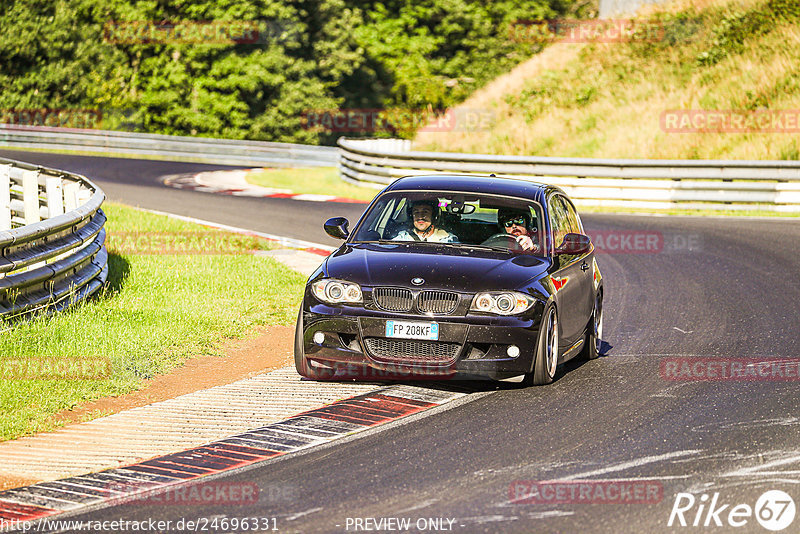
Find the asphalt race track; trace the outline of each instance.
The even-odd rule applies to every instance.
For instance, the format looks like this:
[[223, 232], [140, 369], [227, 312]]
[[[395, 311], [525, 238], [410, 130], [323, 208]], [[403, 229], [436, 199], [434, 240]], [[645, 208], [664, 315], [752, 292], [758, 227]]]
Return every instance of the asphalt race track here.
[[[438, 410], [368, 433], [221, 477], [226, 482], [257, 483], [262, 493], [258, 505], [179, 506], [153, 503], [103, 508], [69, 518], [88, 520], [159, 520], [176, 522], [201, 518], [273, 518], [279, 532], [373, 532], [390, 518], [409, 518], [413, 531], [496, 532], [769, 532], [753, 517], [730, 517], [731, 509], [742, 504], [753, 508], [766, 490], [783, 490], [800, 506], [800, 391], [797, 377], [785, 380], [759, 377], [743, 380], [669, 380], [664, 370], [681, 358], [716, 357], [726, 360], [752, 358], [800, 359], [800, 220], [586, 215], [584, 225], [611, 248], [620, 242], [636, 243], [635, 235], [658, 235], [658, 247], [597, 255], [605, 281], [605, 356], [592, 362], [566, 365], [553, 385], [523, 389], [511, 384], [487, 385], [482, 389], [496, 391], [455, 407]], [[101, 186], [111, 200], [325, 244], [336, 244], [321, 231], [322, 221], [335, 214], [355, 219], [364, 206], [222, 196], [161, 187], [158, 176], [210, 169], [205, 165], [0, 151], [2, 156], [83, 173]], [[657, 487], [656, 498], [624, 502], [558, 497], [541, 492], [540, 502], [510, 502], [510, 497], [527, 495], [533, 481], [564, 481], [594, 480], [608, 498], [613, 487]], [[691, 492], [698, 501], [684, 513], [687, 526], [667, 526], [678, 493]], [[785, 531], [800, 532], [800, 513]], [[717, 515], [707, 514], [715, 498]], [[728, 522], [745, 521], [736, 529]]]

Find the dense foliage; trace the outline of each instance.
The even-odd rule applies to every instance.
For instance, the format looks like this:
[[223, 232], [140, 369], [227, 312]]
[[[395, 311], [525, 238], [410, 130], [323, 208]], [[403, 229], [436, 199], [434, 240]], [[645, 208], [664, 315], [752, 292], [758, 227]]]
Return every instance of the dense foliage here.
[[704, 65], [714, 65], [729, 55], [739, 53], [744, 49], [744, 44], [753, 37], [766, 34], [782, 23], [794, 23], [800, 19], [800, 3], [796, 0], [768, 0], [762, 4], [754, 6], [747, 10], [728, 13], [713, 29], [712, 45], [698, 56], [698, 61]]
[[[396, 108], [437, 111], [462, 100], [474, 90], [538, 50], [530, 44], [509, 39], [509, 26], [515, 21], [591, 14], [591, 0], [213, 0], [12, 0], [0, 4], [0, 111], [55, 109], [102, 110], [100, 127], [161, 133], [315, 143], [330, 142], [340, 134], [307, 126], [307, 114], [316, 110]], [[370, 132], [387, 135], [409, 135], [411, 131], [401, 126], [399, 131]], [[62, 119], [62, 125], [82, 126]]]

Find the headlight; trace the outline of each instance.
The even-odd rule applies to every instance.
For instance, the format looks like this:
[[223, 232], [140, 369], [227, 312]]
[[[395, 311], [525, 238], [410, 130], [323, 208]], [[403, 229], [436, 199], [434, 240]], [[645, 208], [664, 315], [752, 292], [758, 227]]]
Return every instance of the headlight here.
[[532, 297], [516, 292], [483, 292], [475, 295], [470, 308], [471, 311], [475, 311], [503, 315], [512, 315], [521, 313], [527, 310], [533, 305], [535, 301]]
[[334, 304], [343, 303], [361, 303], [363, 299], [361, 290], [359, 285], [344, 281], [332, 279], [323, 279], [317, 281], [312, 284], [312, 292], [316, 298], [323, 302]]

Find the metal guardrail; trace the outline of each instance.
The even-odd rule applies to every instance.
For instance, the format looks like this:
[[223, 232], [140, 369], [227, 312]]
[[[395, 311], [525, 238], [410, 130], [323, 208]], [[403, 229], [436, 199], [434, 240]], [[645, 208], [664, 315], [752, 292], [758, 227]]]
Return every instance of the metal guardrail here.
[[108, 274], [107, 253], [105, 246], [105, 216], [100, 207], [106, 196], [99, 188], [83, 176], [0, 158], [0, 317], [7, 319], [28, 315], [40, 311], [51, 312], [58, 311], [93, 294], [105, 283]]
[[336, 166], [338, 150], [334, 147], [253, 141], [176, 136], [113, 131], [23, 126], [0, 124], [0, 147], [66, 151], [138, 157], [242, 166]]
[[339, 173], [344, 180], [362, 185], [382, 187], [403, 176], [425, 174], [494, 174], [538, 181], [559, 186], [579, 205], [646, 208], [650, 209], [703, 208], [730, 210], [758, 210], [800, 212], [800, 161], [688, 160], [645, 160], [533, 157], [410, 151], [409, 146], [392, 140], [363, 140], [340, 138]]

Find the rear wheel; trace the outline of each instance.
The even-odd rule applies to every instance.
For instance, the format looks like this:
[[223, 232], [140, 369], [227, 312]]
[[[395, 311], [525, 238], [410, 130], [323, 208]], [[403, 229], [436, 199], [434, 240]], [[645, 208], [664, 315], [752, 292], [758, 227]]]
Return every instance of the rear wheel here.
[[580, 355], [585, 359], [590, 360], [598, 358], [601, 354], [601, 350], [603, 331], [603, 296], [601, 292], [597, 292], [593, 312], [587, 330], [584, 346]]
[[545, 385], [551, 383], [555, 377], [558, 361], [558, 352], [559, 348], [558, 339], [558, 320], [556, 311], [554, 307], [550, 306], [544, 313], [534, 359], [534, 365], [531, 373], [526, 374], [524, 383], [530, 385]]
[[328, 370], [323, 369], [319, 370], [312, 367], [311, 364], [304, 354], [304, 346], [303, 335], [304, 331], [302, 307], [298, 317], [295, 335], [294, 354], [295, 365], [297, 372], [302, 376], [314, 380], [330, 380], [334, 374]]

